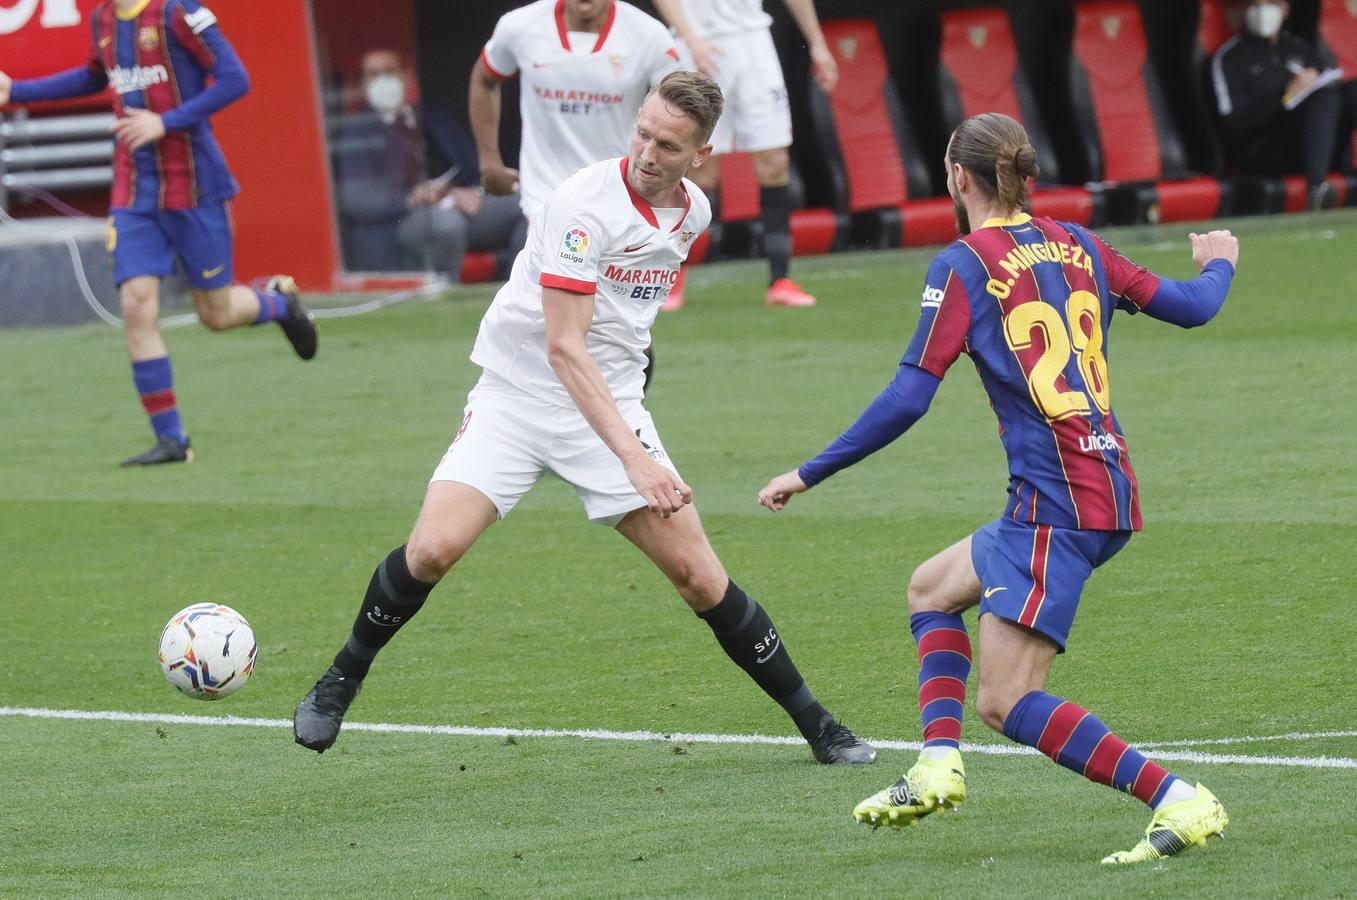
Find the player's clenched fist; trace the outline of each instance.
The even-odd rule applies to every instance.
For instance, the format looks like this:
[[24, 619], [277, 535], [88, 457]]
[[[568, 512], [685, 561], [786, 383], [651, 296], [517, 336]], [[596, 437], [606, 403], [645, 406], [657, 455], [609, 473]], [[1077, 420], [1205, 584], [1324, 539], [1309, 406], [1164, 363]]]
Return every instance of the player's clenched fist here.
[[1194, 263], [1202, 266], [1214, 259], [1224, 259], [1237, 269], [1239, 250], [1239, 241], [1229, 230], [1217, 230], [1203, 234], [1189, 233]]
[[759, 503], [774, 512], [782, 510], [790, 501], [791, 497], [795, 494], [803, 492], [809, 489], [800, 476], [798, 470], [793, 470], [773, 478], [759, 493]]
[[11, 94], [12, 80], [7, 74], [0, 72], [0, 108], [9, 103]]
[[640, 455], [626, 465], [626, 472], [630, 481], [647, 504], [650, 510], [664, 518], [670, 517], [692, 501], [692, 489], [672, 471], [656, 462], [648, 455]]

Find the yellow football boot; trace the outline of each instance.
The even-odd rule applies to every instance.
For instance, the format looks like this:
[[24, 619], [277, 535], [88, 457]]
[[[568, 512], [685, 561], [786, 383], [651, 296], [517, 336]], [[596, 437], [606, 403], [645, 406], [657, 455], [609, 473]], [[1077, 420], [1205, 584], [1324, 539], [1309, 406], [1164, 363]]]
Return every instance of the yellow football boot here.
[[1201, 784], [1197, 784], [1195, 798], [1165, 806], [1155, 812], [1144, 838], [1130, 850], [1111, 854], [1100, 861], [1105, 864], [1128, 864], [1160, 859], [1175, 855], [1193, 844], [1204, 848], [1210, 836], [1222, 836], [1229, 823], [1229, 818], [1224, 808], [1213, 794]]
[[903, 828], [941, 808], [957, 808], [965, 800], [966, 794], [964, 765], [959, 751], [954, 749], [940, 760], [921, 756], [914, 766], [895, 784], [863, 800], [853, 810], [854, 820], [877, 827], [884, 825]]

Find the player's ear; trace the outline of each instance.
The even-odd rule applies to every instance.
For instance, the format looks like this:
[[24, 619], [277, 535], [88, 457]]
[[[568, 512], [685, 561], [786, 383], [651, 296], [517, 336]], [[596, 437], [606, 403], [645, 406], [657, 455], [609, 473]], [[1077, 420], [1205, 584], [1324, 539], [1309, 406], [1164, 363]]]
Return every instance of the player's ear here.
[[711, 155], [713, 150], [713, 145], [707, 144], [698, 150], [689, 168], [700, 168]]

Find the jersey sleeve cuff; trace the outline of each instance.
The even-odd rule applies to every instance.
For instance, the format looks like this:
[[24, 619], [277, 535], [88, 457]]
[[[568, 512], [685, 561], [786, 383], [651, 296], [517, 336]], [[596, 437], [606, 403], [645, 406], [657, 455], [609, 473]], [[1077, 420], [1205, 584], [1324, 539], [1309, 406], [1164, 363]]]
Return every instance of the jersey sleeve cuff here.
[[487, 51], [483, 48], [480, 56], [480, 60], [483, 66], [490, 75], [496, 79], [502, 81], [510, 80], [516, 73], [503, 73], [496, 69], [491, 63], [488, 57]]
[[574, 293], [593, 295], [596, 291], [596, 283], [544, 272], [540, 276], [539, 282], [541, 286], [563, 290]]

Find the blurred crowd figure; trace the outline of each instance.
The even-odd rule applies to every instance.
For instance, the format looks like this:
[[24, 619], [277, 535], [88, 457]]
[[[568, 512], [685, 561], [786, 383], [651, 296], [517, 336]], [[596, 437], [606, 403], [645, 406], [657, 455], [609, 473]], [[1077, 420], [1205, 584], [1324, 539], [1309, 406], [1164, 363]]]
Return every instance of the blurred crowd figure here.
[[368, 51], [361, 60], [361, 109], [342, 114], [332, 136], [332, 163], [346, 268], [357, 271], [436, 271], [457, 282], [467, 250], [494, 251], [500, 273], [505, 273], [527, 237], [517, 195], [489, 195], [482, 189], [474, 145], [466, 127], [449, 113], [435, 106], [418, 106], [410, 100], [406, 62], [397, 51], [381, 48]]
[[1357, 73], [1343, 73], [1328, 50], [1288, 31], [1284, 28], [1291, 6], [1284, 0], [1237, 0], [1228, 10], [1238, 32], [1218, 50], [1212, 61], [1211, 72], [1225, 149], [1232, 165], [1246, 174], [1270, 176], [1305, 174], [1310, 209], [1330, 208], [1337, 203], [1337, 190], [1324, 179], [1331, 170], [1352, 171], [1352, 137], [1357, 118], [1357, 82], [1350, 81]]

